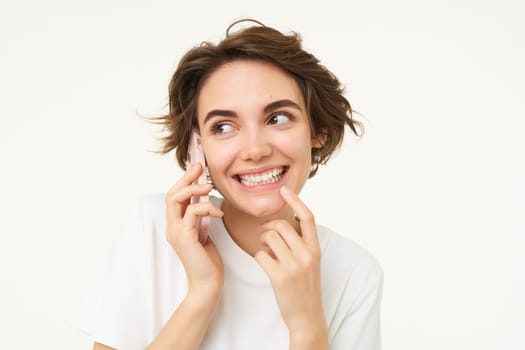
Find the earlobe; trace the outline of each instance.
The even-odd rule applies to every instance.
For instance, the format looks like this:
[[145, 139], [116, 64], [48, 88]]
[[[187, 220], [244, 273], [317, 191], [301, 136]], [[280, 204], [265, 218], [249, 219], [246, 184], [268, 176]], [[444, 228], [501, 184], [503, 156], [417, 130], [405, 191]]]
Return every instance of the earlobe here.
[[326, 142], [327, 134], [326, 128], [322, 128], [320, 132], [317, 133], [317, 135], [314, 135], [311, 140], [312, 148], [322, 148]]

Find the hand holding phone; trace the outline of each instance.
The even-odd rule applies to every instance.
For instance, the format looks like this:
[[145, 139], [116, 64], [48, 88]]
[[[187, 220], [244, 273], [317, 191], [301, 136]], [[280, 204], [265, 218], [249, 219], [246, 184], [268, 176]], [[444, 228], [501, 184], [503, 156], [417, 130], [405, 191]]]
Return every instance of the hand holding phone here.
[[[207, 184], [207, 179], [205, 171], [206, 165], [204, 154], [202, 150], [202, 146], [200, 140], [200, 135], [194, 130], [191, 135], [190, 142], [188, 149], [188, 158], [191, 163], [200, 163], [203, 170], [197, 181], [198, 184]], [[210, 217], [208, 216], [198, 218], [196, 228], [199, 233], [199, 240], [203, 245], [206, 244], [208, 237], [208, 233], [210, 222]], [[209, 201], [209, 197], [207, 196], [192, 196], [190, 202], [191, 203], [205, 202]]]

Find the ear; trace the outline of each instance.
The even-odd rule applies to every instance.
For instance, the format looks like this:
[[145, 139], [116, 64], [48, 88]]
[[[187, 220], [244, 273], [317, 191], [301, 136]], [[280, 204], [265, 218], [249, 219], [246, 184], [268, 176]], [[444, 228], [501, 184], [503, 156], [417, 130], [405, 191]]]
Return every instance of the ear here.
[[311, 140], [311, 144], [312, 148], [322, 148], [326, 141], [327, 135], [327, 130], [326, 128], [322, 128], [317, 134], [318, 135], [313, 136]]

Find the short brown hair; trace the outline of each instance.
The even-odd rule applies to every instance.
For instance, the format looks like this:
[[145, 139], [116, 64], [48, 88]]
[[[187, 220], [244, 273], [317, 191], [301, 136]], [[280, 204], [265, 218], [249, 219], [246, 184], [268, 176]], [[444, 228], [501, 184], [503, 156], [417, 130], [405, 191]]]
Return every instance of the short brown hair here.
[[[204, 42], [188, 51], [182, 58], [179, 63], [169, 85], [169, 113], [160, 117], [150, 118], [151, 123], [163, 125], [170, 134], [160, 139], [164, 147], [156, 153], [165, 154], [176, 148], [176, 158], [181, 168], [186, 169], [188, 146], [192, 129], [198, 128], [197, 115], [197, 105], [200, 89], [204, 82], [217, 68], [226, 63], [237, 60], [262, 60], [276, 65], [295, 79], [303, 95], [310, 122], [312, 137], [321, 134], [325, 137], [323, 146], [319, 148], [312, 148], [312, 168], [309, 176], [312, 177], [317, 171], [319, 165], [326, 163], [334, 151], [339, 148], [343, 140], [345, 125], [349, 126], [353, 133], [360, 136], [363, 130], [362, 124], [353, 118], [351, 105], [343, 95], [343, 88], [338, 79], [311, 54], [302, 49], [301, 36], [293, 31], [289, 36], [284, 34], [255, 20], [241, 20], [233, 23], [228, 27], [225, 38], [216, 45], [209, 42]], [[258, 24], [233, 33], [229, 32], [233, 25], [244, 21], [251, 21]]]

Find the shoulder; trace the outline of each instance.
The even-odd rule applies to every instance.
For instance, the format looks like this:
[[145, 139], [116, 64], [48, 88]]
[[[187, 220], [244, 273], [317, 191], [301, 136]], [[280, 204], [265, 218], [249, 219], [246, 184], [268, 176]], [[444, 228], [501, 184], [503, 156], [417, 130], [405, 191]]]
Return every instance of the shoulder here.
[[317, 225], [318, 234], [321, 248], [321, 262], [324, 275], [335, 283], [351, 284], [355, 289], [358, 284], [362, 288], [370, 288], [374, 289], [381, 288], [383, 277], [383, 270], [378, 260], [369, 251], [352, 240], [337, 233], [326, 227], [321, 225]]
[[128, 222], [132, 222], [138, 227], [140, 226], [141, 230], [145, 232], [150, 232], [153, 230], [157, 230], [165, 223], [166, 217], [166, 213], [165, 194], [161, 193], [151, 193], [140, 195], [130, 210], [130, 216]]
[[166, 195], [163, 193], [151, 193], [145, 194], [140, 196], [138, 200], [138, 205], [140, 209], [143, 216], [146, 217], [157, 217], [160, 215], [165, 215], [166, 206], [165, 201]]
[[114, 245], [120, 250], [129, 251], [136, 255], [136, 251], [144, 251], [144, 246], [153, 244], [158, 245], [156, 241], [161, 242], [164, 238], [165, 224], [166, 220], [165, 195], [161, 193], [152, 193], [150, 194], [142, 194], [135, 199], [129, 207], [127, 217], [125, 221], [125, 225], [119, 235], [117, 235]]
[[321, 267], [322, 271], [321, 275], [323, 292], [323, 304], [327, 321], [330, 326], [328, 330], [331, 348], [379, 349], [380, 330], [380, 313], [383, 279], [383, 271], [377, 259], [367, 250], [353, 241], [323, 226], [318, 226], [318, 233], [322, 252]]

